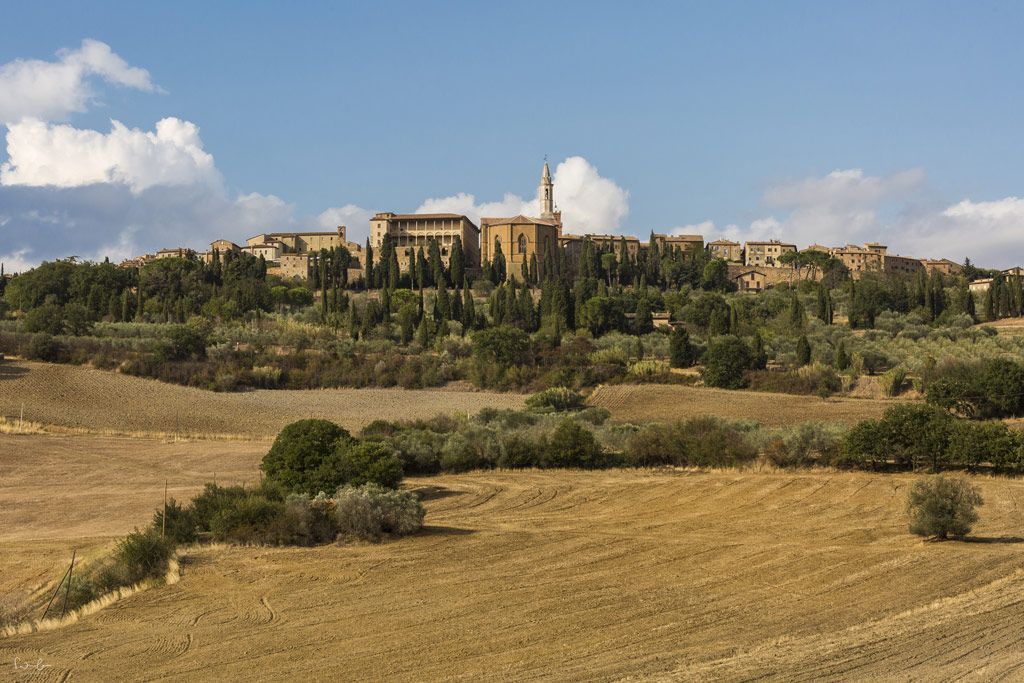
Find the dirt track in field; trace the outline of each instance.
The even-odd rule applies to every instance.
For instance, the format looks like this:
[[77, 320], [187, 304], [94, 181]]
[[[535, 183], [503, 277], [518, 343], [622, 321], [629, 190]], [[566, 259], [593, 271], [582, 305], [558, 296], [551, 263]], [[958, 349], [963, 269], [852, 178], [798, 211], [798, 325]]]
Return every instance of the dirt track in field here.
[[810, 396], [748, 391], [738, 391], [678, 385], [604, 385], [596, 389], [589, 398], [589, 404], [607, 408], [615, 419], [634, 422], [655, 421], [669, 422], [701, 415], [711, 415], [734, 420], [754, 420], [769, 426], [787, 426], [811, 420], [852, 424], [867, 419], [877, 418], [896, 401], [876, 399], [830, 398], [826, 399]]
[[440, 413], [464, 412], [472, 414], [485, 407], [521, 408], [524, 396], [514, 394], [437, 389], [429, 390], [375, 389], [264, 390], [236, 393], [218, 393], [77, 366], [8, 361], [0, 365], [0, 416], [19, 420], [23, 404], [25, 421], [98, 431], [215, 435], [237, 435], [256, 438], [273, 437], [284, 425], [299, 419], [314, 417], [332, 420], [353, 431], [376, 419], [411, 419], [432, 417]]
[[[1024, 545], [1021, 541], [1023, 481], [977, 478], [986, 500], [977, 534], [982, 542], [928, 544], [906, 534], [902, 503], [912, 477], [839, 473], [572, 471], [524, 471], [441, 476], [408, 482], [428, 493], [427, 532], [381, 545], [328, 546], [314, 549], [210, 547], [189, 551], [179, 583], [134, 595], [61, 630], [0, 639], [0, 662], [41, 659], [51, 667], [36, 680], [81, 680], [308, 679], [618, 679], [625, 678], [794, 680], [888, 678], [1017, 677], [1024, 662], [1019, 626], [1024, 618]], [[182, 495], [197, 489], [213, 466], [240, 479], [253, 476], [263, 445], [207, 442], [179, 444], [100, 437], [0, 436], [0, 545], [30, 549], [38, 536], [57, 559], [59, 544], [92, 544], [146, 522], [167, 476]], [[79, 490], [72, 505], [31, 515], [40, 503]], [[18, 561], [6, 554], [0, 560], [3, 589], [12, 587], [5, 570]], [[43, 563], [37, 559], [24, 581], [39, 583]], [[52, 534], [61, 521], [72, 531], [63, 541]]]

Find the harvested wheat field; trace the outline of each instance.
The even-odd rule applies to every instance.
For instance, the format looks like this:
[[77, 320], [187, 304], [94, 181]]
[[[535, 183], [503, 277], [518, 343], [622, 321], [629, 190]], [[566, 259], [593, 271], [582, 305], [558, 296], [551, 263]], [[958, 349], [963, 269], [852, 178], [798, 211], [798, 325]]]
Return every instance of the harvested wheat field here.
[[673, 421], [700, 415], [711, 415], [732, 420], [753, 420], [769, 426], [786, 426], [811, 420], [852, 424], [867, 419], [877, 418], [896, 401], [891, 399], [832, 398], [824, 399], [812, 396], [746, 391], [739, 391], [679, 385], [603, 385], [594, 390], [588, 400], [590, 404], [608, 409], [614, 419], [626, 421]]
[[[293, 548], [209, 547], [187, 550], [179, 582], [135, 594], [60, 630], [0, 638], [0, 661], [42, 659], [48, 666], [37, 680], [328, 679], [736, 679], [911, 678], [1016, 676], [1024, 661], [1018, 627], [1024, 616], [1024, 544], [1019, 543], [1024, 482], [977, 478], [987, 501], [974, 543], [928, 544], [906, 533], [902, 505], [911, 477], [855, 473], [665, 472], [493, 471], [407, 481], [425, 494], [429, 511], [425, 533], [382, 544]], [[3, 437], [4, 480], [19, 483], [4, 489], [0, 542], [30, 556], [33, 536], [49, 537], [60, 514], [29, 514], [41, 502], [74, 490], [90, 460], [97, 473], [80, 485], [88, 492], [60, 512], [75, 537], [123, 533], [148, 520], [157, 483], [168, 473], [182, 494], [206, 476], [199, 446], [207, 448], [208, 461], [241, 478], [253, 473], [259, 453], [215, 443], [130, 446], [131, 440], [101, 441], [90, 437]], [[21, 462], [27, 452], [63, 448], [34, 464]], [[13, 438], [30, 439], [19, 457], [8, 456]], [[103, 495], [115, 491], [121, 470], [126, 481], [121, 499]]]
[[425, 390], [379, 389], [263, 390], [237, 393], [218, 393], [83, 367], [18, 361], [0, 364], [0, 416], [20, 419], [22, 404], [26, 421], [96, 431], [164, 433], [202, 435], [234, 435], [259, 438], [272, 437], [289, 422], [310, 417], [330, 419], [353, 431], [376, 419], [411, 419], [432, 417], [441, 412], [475, 412], [484, 407], [520, 408], [524, 397], [513, 394], [439, 389]]

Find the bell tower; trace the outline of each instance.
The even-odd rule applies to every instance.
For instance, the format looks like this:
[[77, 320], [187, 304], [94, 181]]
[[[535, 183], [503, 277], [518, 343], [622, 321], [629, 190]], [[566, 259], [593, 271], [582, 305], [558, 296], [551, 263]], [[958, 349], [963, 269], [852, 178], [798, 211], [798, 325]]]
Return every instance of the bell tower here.
[[554, 219], [555, 215], [554, 209], [553, 188], [553, 183], [547, 161], [545, 159], [538, 194], [540, 201], [541, 217], [548, 220]]

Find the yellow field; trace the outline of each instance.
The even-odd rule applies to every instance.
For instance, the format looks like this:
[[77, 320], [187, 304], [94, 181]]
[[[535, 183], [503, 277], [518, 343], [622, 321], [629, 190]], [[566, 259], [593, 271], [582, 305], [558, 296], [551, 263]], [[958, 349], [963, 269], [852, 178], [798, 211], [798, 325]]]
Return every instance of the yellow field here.
[[[138, 593], [60, 630], [0, 638], [0, 662], [41, 659], [49, 667], [38, 680], [353, 679], [715, 679], [1016, 678], [1024, 661], [1018, 630], [1024, 615], [1024, 584], [1021, 501], [1024, 481], [977, 478], [986, 499], [975, 543], [928, 544], [907, 534], [901, 505], [912, 477], [822, 472], [488, 472], [408, 481], [427, 495], [428, 528], [423, 534], [379, 545], [328, 546], [312, 549], [209, 547], [189, 551], [178, 583]], [[188, 495], [217, 470], [220, 480], [252, 481], [266, 442], [173, 443], [88, 436], [0, 435], [0, 590], [7, 594], [19, 586], [46, 591], [45, 578], [58, 579], [73, 545], [97, 552], [106, 540], [147, 522], [168, 478], [177, 496]]]
[[614, 419], [637, 422], [650, 421], [674, 421], [700, 415], [711, 415], [734, 420], [754, 420], [769, 426], [784, 426], [812, 420], [853, 424], [862, 420], [880, 417], [886, 408], [894, 404], [893, 400], [858, 398], [833, 398], [823, 399], [813, 396], [729, 390], [679, 385], [608, 385], [598, 387], [589, 398], [589, 404], [609, 409]]
[[439, 389], [429, 390], [378, 389], [264, 390], [236, 393], [216, 393], [84, 367], [9, 361], [0, 365], [0, 416], [20, 420], [23, 405], [25, 421], [98, 431], [271, 437], [292, 420], [314, 417], [332, 420], [353, 431], [376, 419], [411, 419], [432, 417], [439, 413], [463, 412], [474, 413], [483, 407], [520, 408], [524, 397], [513, 394]]

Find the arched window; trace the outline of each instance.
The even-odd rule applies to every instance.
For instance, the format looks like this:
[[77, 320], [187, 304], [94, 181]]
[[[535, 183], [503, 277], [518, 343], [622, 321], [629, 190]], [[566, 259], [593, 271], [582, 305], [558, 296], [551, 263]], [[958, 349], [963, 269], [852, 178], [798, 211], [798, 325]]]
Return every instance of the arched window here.
[[518, 238], [517, 245], [517, 253], [525, 255], [527, 250], [527, 239], [525, 235], [521, 233]]

